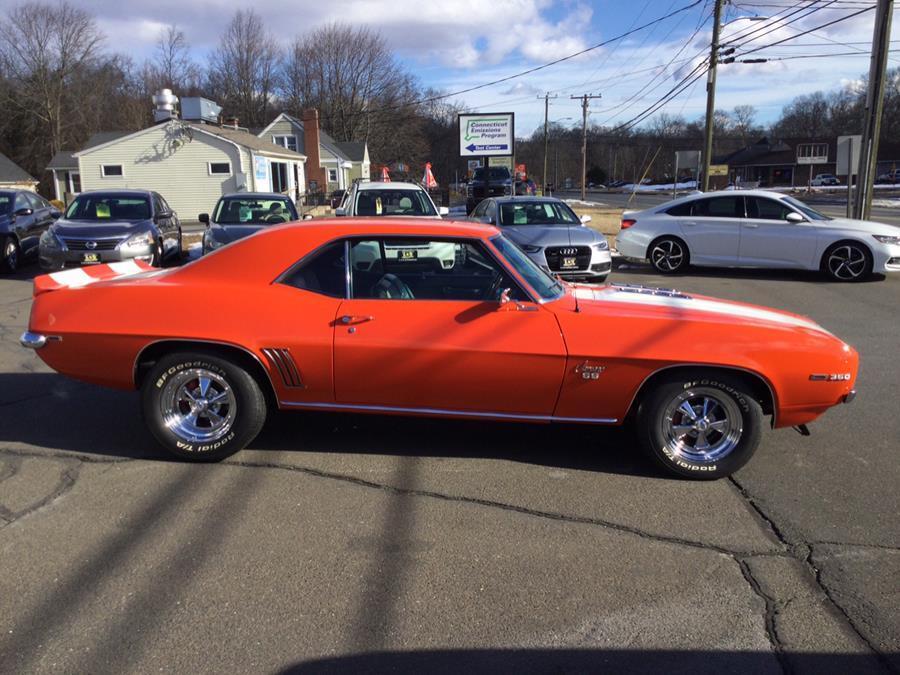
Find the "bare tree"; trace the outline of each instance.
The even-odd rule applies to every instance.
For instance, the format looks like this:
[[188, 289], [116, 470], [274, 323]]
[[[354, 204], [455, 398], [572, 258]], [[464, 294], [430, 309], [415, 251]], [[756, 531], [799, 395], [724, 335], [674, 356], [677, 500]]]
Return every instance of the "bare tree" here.
[[0, 43], [0, 54], [14, 94], [5, 96], [4, 104], [20, 111], [33, 124], [34, 144], [46, 158], [66, 146], [70, 138], [70, 132], [76, 122], [69, 114], [78, 104], [77, 98], [81, 92], [72, 86], [76, 76], [95, 65], [100, 54], [104, 37], [90, 14], [63, 1], [58, 4], [25, 3], [8, 12], [4, 37]]
[[731, 122], [731, 128], [733, 132], [741, 137], [742, 141], [746, 144], [749, 138], [757, 129], [755, 124], [756, 110], [752, 105], [745, 104], [736, 106], [733, 110], [730, 116]]
[[158, 38], [153, 57], [148, 63], [145, 71], [146, 87], [149, 92], [161, 88], [170, 88], [181, 94], [194, 91], [199, 87], [201, 74], [198, 66], [191, 58], [188, 44], [184, 32], [178, 29], [177, 25], [173, 24], [161, 29]]
[[207, 88], [222, 105], [227, 113], [237, 115], [247, 126], [260, 126], [267, 123], [275, 86], [276, 71], [280, 60], [280, 53], [274, 37], [267, 30], [260, 16], [251, 10], [237, 10], [221, 39], [221, 46], [210, 55]]

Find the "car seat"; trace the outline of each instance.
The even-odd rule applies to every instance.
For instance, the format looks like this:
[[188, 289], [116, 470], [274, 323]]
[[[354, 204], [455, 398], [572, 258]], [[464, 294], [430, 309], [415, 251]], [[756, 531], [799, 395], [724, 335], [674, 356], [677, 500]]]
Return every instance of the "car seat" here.
[[371, 196], [361, 193], [358, 197], [357, 202], [356, 215], [361, 216], [371, 216], [376, 215], [376, 208], [375, 201]]
[[388, 273], [383, 276], [372, 288], [372, 296], [381, 299], [414, 299], [414, 296], [409, 286], [394, 274]]
[[412, 200], [408, 197], [402, 197], [399, 201], [399, 208], [401, 212], [407, 212], [412, 210]]

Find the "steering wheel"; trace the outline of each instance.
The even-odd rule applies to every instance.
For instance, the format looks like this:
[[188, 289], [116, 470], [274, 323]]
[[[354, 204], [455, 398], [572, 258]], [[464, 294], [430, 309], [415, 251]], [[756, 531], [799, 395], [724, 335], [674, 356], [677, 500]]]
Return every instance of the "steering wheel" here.
[[278, 224], [287, 222], [287, 220], [284, 216], [277, 214], [273, 214], [268, 216], [264, 219], [266, 223], [271, 224]]
[[504, 277], [502, 273], [497, 273], [486, 292], [484, 299], [487, 300], [499, 301], [503, 291], [503, 287]]

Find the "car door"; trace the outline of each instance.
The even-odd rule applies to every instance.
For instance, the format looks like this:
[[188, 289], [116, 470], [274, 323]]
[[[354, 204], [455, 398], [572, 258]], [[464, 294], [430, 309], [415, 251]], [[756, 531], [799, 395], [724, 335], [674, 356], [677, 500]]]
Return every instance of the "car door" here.
[[[350, 251], [351, 294], [338, 309], [334, 337], [334, 401], [343, 406], [405, 411], [451, 412], [480, 416], [551, 416], [565, 369], [566, 349], [554, 314], [531, 300], [479, 240], [457, 240], [434, 237], [421, 240], [422, 246], [402, 249], [398, 256], [385, 256], [385, 244], [399, 245], [397, 238], [353, 241]], [[440, 250], [450, 243], [459, 248], [458, 265], [446, 270], [437, 261], [415, 255], [418, 250]], [[501, 302], [503, 290], [508, 288], [509, 302]]]
[[162, 236], [164, 255], [169, 255], [177, 246], [177, 242], [176, 229], [174, 225], [174, 215], [171, 210], [158, 193], [152, 193], [153, 208], [154, 214], [154, 221]]
[[723, 265], [732, 265], [738, 261], [741, 224], [744, 214], [744, 202], [742, 196], [732, 194], [700, 199], [691, 202], [691, 214], [678, 217], [680, 228], [688, 245], [692, 262], [700, 264]]
[[787, 204], [779, 200], [760, 196], [747, 196], [747, 217], [742, 221], [740, 244], [740, 265], [752, 266], [788, 268], [808, 268], [816, 266], [814, 259], [818, 234], [818, 226], [806, 219], [802, 222], [791, 222], [786, 220], [787, 214], [797, 212]]
[[34, 247], [38, 247], [40, 237], [50, 226], [55, 221], [52, 215], [53, 209], [52, 205], [37, 194], [29, 193], [22, 193], [26, 195], [34, 211], [33, 232], [29, 246], [29, 250]]
[[32, 250], [38, 245], [41, 232], [40, 219], [40, 213], [36, 210], [34, 205], [25, 192], [17, 192], [13, 204], [14, 230], [19, 241], [19, 246], [23, 254]]

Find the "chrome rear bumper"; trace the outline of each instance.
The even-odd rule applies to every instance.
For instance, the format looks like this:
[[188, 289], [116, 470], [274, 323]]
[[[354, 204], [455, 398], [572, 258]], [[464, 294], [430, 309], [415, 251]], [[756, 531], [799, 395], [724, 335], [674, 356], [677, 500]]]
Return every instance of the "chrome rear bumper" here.
[[854, 389], [852, 389], [844, 396], [842, 402], [846, 404], [851, 403], [855, 398], [858, 392]]
[[47, 343], [47, 336], [40, 334], [27, 331], [20, 336], [20, 344], [24, 347], [36, 350], [41, 348]]

